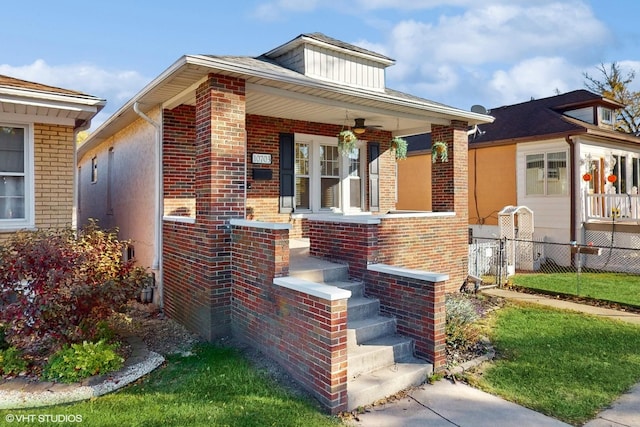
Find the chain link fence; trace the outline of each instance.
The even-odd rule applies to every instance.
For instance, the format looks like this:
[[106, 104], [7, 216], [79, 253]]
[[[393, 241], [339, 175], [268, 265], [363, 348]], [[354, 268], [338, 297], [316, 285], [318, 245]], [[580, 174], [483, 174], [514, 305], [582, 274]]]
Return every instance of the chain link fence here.
[[469, 274], [481, 278], [484, 284], [504, 284], [513, 274], [542, 273], [577, 273], [583, 272], [598, 273], [623, 273], [640, 274], [640, 236], [630, 233], [614, 233], [592, 232], [586, 234], [588, 245], [581, 245], [531, 240], [475, 238], [469, 246]]

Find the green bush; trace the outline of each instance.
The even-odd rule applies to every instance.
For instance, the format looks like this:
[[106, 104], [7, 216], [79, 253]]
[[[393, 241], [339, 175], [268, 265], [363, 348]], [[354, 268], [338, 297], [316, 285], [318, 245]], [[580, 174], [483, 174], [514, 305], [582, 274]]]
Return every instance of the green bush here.
[[7, 375], [15, 375], [27, 370], [27, 362], [23, 359], [21, 351], [14, 347], [9, 347], [3, 350], [0, 350], [0, 374]]
[[479, 333], [473, 324], [480, 318], [474, 304], [470, 301], [470, 297], [464, 294], [455, 295], [450, 294], [446, 296], [445, 304], [446, 314], [446, 340], [447, 344], [455, 348], [465, 348], [475, 344], [479, 337]]
[[66, 383], [73, 383], [94, 375], [108, 373], [119, 369], [122, 367], [124, 360], [116, 351], [117, 346], [114, 344], [110, 344], [103, 340], [94, 343], [85, 341], [80, 344], [72, 344], [55, 353], [49, 360], [43, 371], [43, 378]]

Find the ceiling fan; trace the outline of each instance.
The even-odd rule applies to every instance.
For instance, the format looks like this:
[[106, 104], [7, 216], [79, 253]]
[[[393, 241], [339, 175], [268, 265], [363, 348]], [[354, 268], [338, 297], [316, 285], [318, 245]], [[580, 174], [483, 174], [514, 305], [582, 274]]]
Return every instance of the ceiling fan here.
[[369, 126], [365, 125], [365, 119], [363, 118], [355, 118], [354, 121], [354, 126], [352, 127], [352, 131], [356, 134], [363, 134], [366, 130], [371, 129], [380, 128], [383, 126], [377, 125], [371, 125]]

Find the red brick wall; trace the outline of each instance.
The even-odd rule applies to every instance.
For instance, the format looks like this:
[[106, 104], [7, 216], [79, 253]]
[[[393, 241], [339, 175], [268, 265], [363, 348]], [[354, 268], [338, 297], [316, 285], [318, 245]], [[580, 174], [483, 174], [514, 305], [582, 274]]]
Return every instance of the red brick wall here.
[[444, 282], [433, 282], [372, 271], [369, 271], [366, 281], [366, 295], [380, 299], [382, 313], [396, 318], [398, 333], [414, 339], [416, 355], [432, 362], [436, 371], [442, 369], [446, 363], [445, 340], [445, 301]]
[[234, 336], [247, 342], [281, 364], [294, 378], [315, 395], [318, 400], [333, 414], [346, 409], [347, 401], [347, 355], [346, 345], [347, 299], [332, 301], [272, 284], [273, 278], [287, 274], [289, 261], [288, 230], [276, 230], [261, 228], [259, 224], [252, 224], [251, 227], [233, 225], [233, 270], [232, 326]]
[[363, 219], [360, 223], [348, 222], [347, 218], [343, 218], [339, 221], [319, 221], [315, 219], [307, 219], [310, 241], [310, 255], [334, 261], [348, 263], [350, 277], [363, 280], [366, 276], [368, 264], [378, 262], [379, 253], [378, 228], [379, 218], [371, 217], [377, 223], [367, 224]]
[[[180, 105], [172, 110], [163, 110], [163, 164], [165, 208], [168, 202], [195, 198], [195, 106]], [[164, 209], [166, 215], [183, 216], [195, 216], [195, 212], [175, 212], [170, 209]], [[172, 203], [173, 206], [181, 206], [180, 203]]]
[[393, 218], [392, 216], [382, 219], [379, 229], [379, 253], [378, 262], [386, 264], [439, 273], [448, 274], [449, 278], [445, 285], [446, 292], [457, 292], [468, 273], [468, 232], [463, 217], [459, 217], [456, 212], [456, 216], [444, 216], [420, 218]]
[[244, 217], [245, 133], [245, 81], [225, 76], [211, 75], [196, 91], [195, 124], [193, 133], [188, 128], [188, 109], [181, 109], [170, 116], [163, 142], [168, 150], [163, 155], [165, 182], [168, 194], [183, 191], [182, 184], [174, 181], [179, 179], [181, 173], [180, 168], [189, 164], [189, 154], [179, 158], [168, 158], [183, 149], [186, 135], [195, 135], [195, 164], [193, 189], [187, 183], [184, 189], [187, 193], [195, 192], [196, 201], [196, 218], [194, 224], [165, 221], [163, 225], [164, 273], [163, 277], [165, 309], [168, 314], [208, 340], [230, 333], [231, 311], [231, 256], [229, 219]]

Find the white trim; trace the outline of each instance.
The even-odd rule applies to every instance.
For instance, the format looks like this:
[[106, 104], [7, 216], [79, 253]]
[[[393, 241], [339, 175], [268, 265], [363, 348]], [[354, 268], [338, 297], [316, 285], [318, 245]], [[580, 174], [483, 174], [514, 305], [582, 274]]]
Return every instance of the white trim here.
[[[21, 98], [21, 102], [28, 102], [23, 100], [26, 98], [41, 100], [41, 105], [58, 105], [51, 108], [70, 109], [76, 109], [84, 111], [90, 111], [95, 110], [95, 106], [103, 105], [107, 102], [103, 99], [97, 98], [90, 95], [76, 94], [66, 94], [49, 92], [23, 88], [21, 89], [10, 87], [0, 85], [0, 95], [5, 95], [10, 99]], [[3, 98], [0, 96], [0, 101], [5, 102], [16, 102], [14, 101], [3, 101]], [[85, 108], [75, 106], [85, 106]]]
[[364, 224], [366, 225], [377, 224], [381, 223], [380, 216], [364, 215], [344, 215], [318, 214], [316, 215], [310, 215], [306, 217], [309, 221], [319, 221], [337, 223]]
[[283, 230], [292, 228], [291, 224], [285, 223], [277, 223], [256, 221], [252, 220], [236, 219], [230, 219], [230, 225], [235, 226], [257, 228], [275, 230]]
[[431, 272], [426, 271], [392, 266], [384, 264], [367, 264], [367, 270], [387, 274], [394, 275], [428, 281], [433, 283], [442, 282], [449, 280], [449, 275], [447, 274]]
[[25, 190], [24, 211], [24, 219], [0, 219], [0, 231], [2, 232], [19, 229], [31, 229], [35, 228], [35, 172], [34, 124], [30, 123], [9, 123], [1, 122], [0, 126], [14, 127], [23, 128], [25, 137], [24, 150], [24, 182]]
[[163, 221], [171, 222], [186, 223], [195, 224], [196, 222], [196, 218], [179, 216], [163, 216]]
[[0, 112], [0, 122], [7, 122], [23, 124], [32, 124], [36, 123], [69, 126], [75, 127], [76, 122], [74, 118], [65, 118], [50, 116], [45, 116], [29, 114], [8, 113]]
[[274, 279], [272, 284], [327, 300], [332, 301], [350, 298], [352, 293], [350, 291], [333, 286], [309, 281], [294, 277], [280, 277]]

